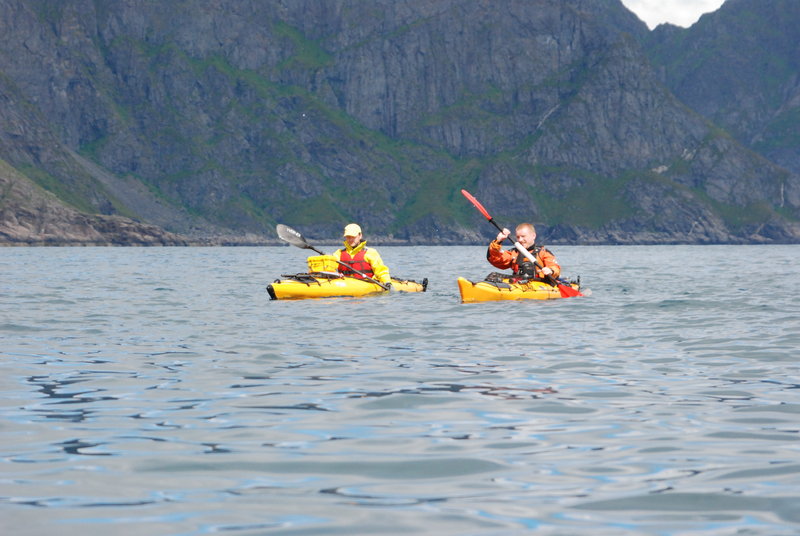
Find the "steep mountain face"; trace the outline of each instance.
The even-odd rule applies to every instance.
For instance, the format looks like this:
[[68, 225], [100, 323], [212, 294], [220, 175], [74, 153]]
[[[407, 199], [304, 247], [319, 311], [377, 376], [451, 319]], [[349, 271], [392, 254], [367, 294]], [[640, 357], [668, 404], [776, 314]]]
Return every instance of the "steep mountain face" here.
[[135, 245], [146, 246], [169, 245], [187, 245], [187, 241], [154, 225], [136, 222], [124, 217], [84, 213], [66, 206], [53, 195], [32, 182], [4, 161], [0, 159], [0, 244], [7, 245]]
[[728, 0], [717, 12], [705, 15], [690, 29], [661, 26], [646, 39], [648, 51], [666, 84], [682, 101], [729, 132], [739, 141], [776, 163], [800, 174], [800, 29], [800, 2], [793, 0]]
[[646, 27], [616, 0], [513, 0], [498, 3], [469, 0], [396, 1], [392, 0], [188, 0], [167, 4], [136, 0], [6, 0], [0, 4], [0, 155], [19, 176], [32, 180], [83, 212], [122, 216], [153, 223], [191, 238], [250, 233], [253, 242], [272, 235], [275, 222], [287, 223], [313, 236], [337, 236], [346, 221], [360, 221], [371, 237], [386, 241], [454, 243], [485, 239], [492, 232], [457, 192], [467, 187], [509, 224], [533, 220], [548, 241], [585, 243], [665, 242], [800, 241], [800, 179], [749, 150], [672, 96], [652, 69], [639, 44], [648, 40]]

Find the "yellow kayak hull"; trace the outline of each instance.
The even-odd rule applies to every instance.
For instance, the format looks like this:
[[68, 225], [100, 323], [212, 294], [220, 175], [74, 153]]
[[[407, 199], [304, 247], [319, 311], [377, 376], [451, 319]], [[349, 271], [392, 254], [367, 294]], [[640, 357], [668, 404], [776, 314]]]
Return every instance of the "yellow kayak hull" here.
[[[500, 282], [480, 281], [475, 283], [460, 276], [457, 281], [462, 303], [509, 300], [521, 300], [525, 299], [542, 300], [559, 299], [563, 297], [558, 288], [541, 281], [532, 281], [513, 283], [508, 280]], [[579, 290], [580, 286], [574, 283], [570, 285], [574, 290]]]
[[[271, 300], [287, 300], [317, 298], [346, 297], [356, 297], [389, 292], [378, 285], [369, 281], [351, 277], [335, 276], [330, 274], [311, 273], [307, 274], [297, 274], [293, 276], [280, 276], [287, 279], [278, 279], [266, 286]], [[392, 278], [392, 286], [394, 290], [405, 292], [425, 292], [427, 285], [427, 278], [421, 283], [411, 280], [403, 280]]]

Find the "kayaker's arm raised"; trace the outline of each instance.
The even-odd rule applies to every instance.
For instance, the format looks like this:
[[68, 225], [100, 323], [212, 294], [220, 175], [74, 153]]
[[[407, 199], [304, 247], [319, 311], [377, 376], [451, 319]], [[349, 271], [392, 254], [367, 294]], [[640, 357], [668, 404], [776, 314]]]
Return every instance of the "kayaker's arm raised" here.
[[516, 255], [511, 251], [504, 251], [500, 242], [496, 240], [490, 243], [487, 252], [487, 259], [494, 267], [501, 269], [507, 269], [511, 268]]
[[506, 240], [510, 234], [510, 230], [506, 228], [503, 228], [503, 229], [497, 236], [495, 240], [498, 244], [502, 244], [504, 240]]

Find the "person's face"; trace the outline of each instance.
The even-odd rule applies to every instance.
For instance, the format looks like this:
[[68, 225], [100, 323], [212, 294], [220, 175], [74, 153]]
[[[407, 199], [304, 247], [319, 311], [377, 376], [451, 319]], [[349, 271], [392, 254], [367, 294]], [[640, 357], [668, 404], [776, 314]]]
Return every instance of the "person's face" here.
[[526, 248], [532, 246], [535, 242], [536, 234], [527, 227], [523, 227], [516, 230], [516, 239], [520, 244]]
[[352, 247], [354, 247], [358, 245], [361, 241], [362, 235], [360, 232], [358, 235], [354, 236], [345, 236], [345, 240], [348, 245]]

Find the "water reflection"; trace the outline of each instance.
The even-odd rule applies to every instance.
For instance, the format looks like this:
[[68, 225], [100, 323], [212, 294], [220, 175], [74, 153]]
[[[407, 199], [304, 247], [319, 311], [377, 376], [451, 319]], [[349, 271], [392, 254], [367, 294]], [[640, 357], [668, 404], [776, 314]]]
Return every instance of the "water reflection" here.
[[113, 453], [103, 452], [85, 452], [84, 450], [102, 446], [106, 443], [94, 442], [89, 442], [78, 439], [72, 439], [58, 444], [56, 445], [63, 450], [66, 454], [89, 456], [111, 456]]
[[414, 388], [407, 388], [378, 392], [347, 391], [347, 398], [380, 398], [399, 394], [406, 395], [420, 395], [442, 393], [475, 393], [486, 396], [502, 398], [508, 400], [516, 400], [528, 398], [539, 398], [543, 395], [558, 393], [552, 387], [538, 388], [507, 387], [492, 385], [437, 384], [433, 386], [422, 386]]

